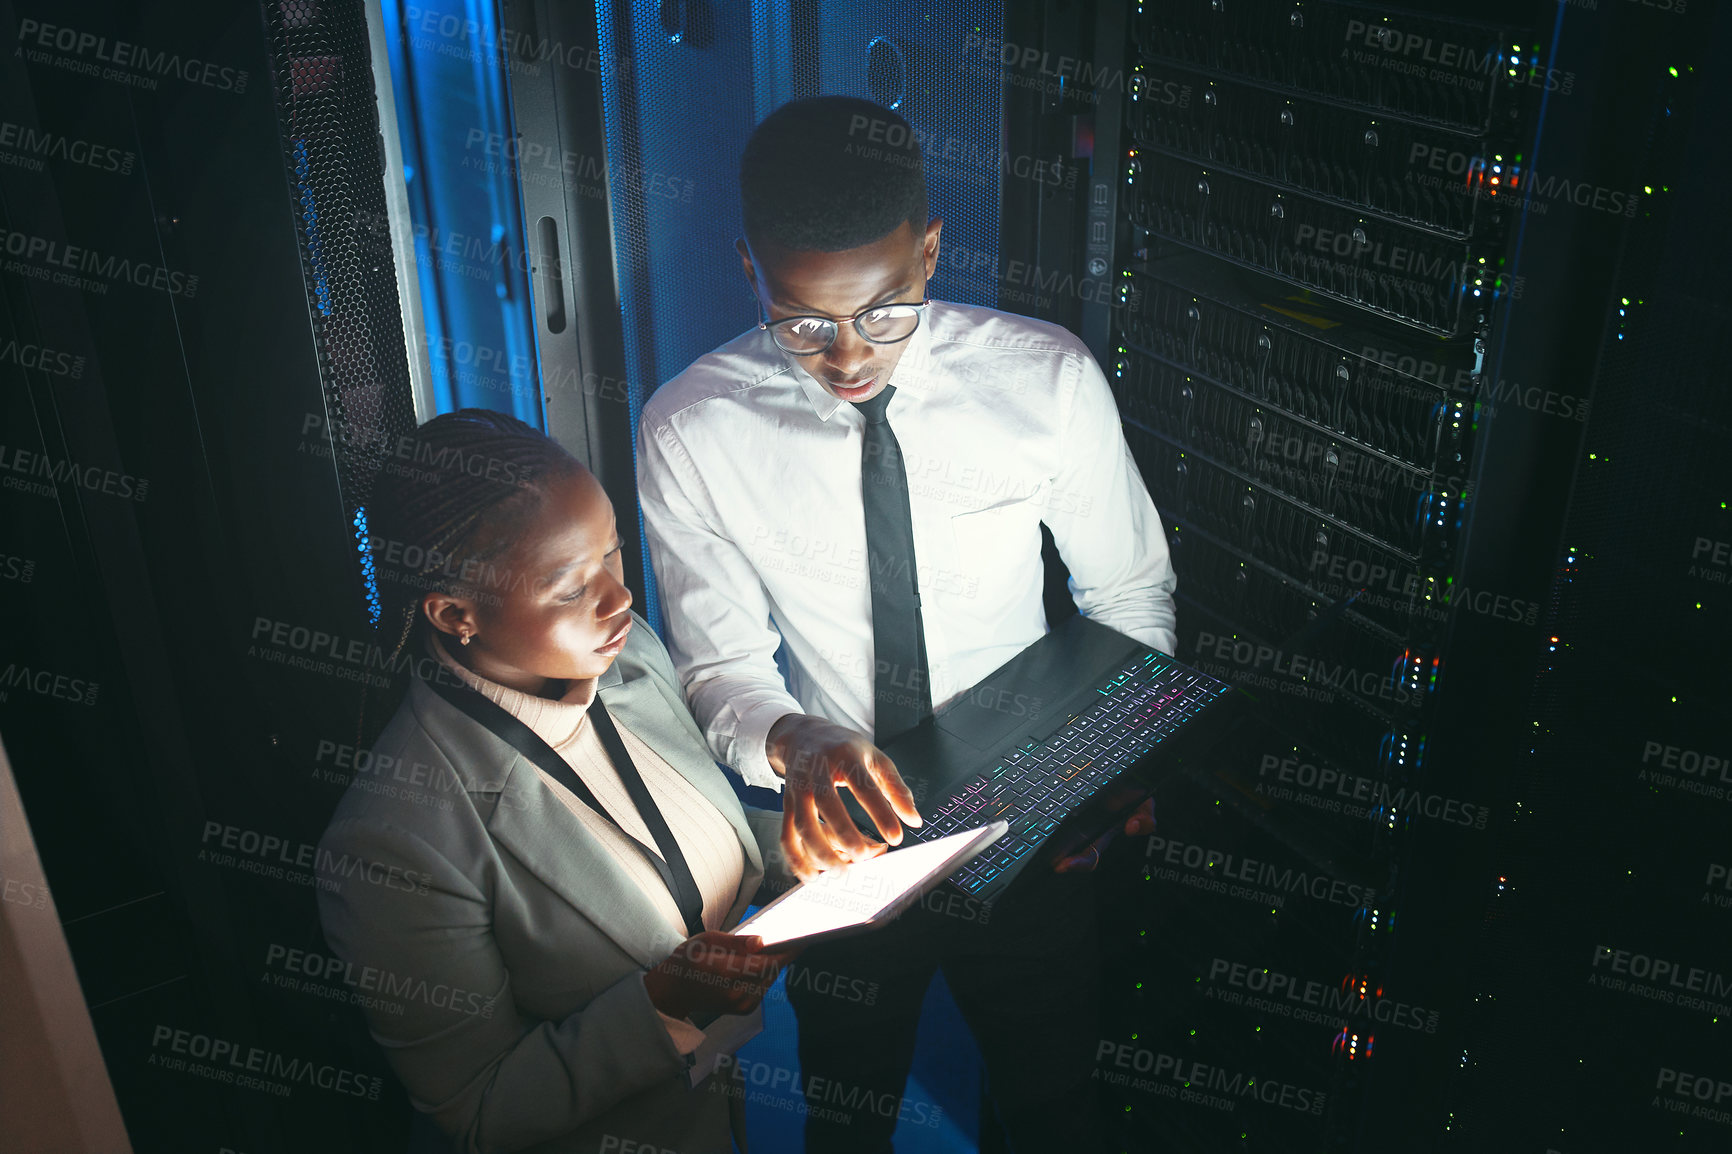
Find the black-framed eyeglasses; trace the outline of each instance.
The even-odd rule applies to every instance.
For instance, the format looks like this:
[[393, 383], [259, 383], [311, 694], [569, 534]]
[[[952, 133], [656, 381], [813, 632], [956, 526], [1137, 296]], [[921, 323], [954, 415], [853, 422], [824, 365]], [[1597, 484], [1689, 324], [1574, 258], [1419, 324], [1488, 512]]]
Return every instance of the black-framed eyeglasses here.
[[918, 328], [923, 311], [930, 302], [928, 298], [916, 303], [892, 303], [873, 306], [852, 316], [836, 319], [815, 315], [800, 315], [773, 320], [761, 320], [759, 328], [768, 330], [779, 348], [794, 356], [813, 356], [827, 351], [835, 341], [842, 323], [851, 322], [862, 339], [873, 344], [893, 344], [909, 339]]

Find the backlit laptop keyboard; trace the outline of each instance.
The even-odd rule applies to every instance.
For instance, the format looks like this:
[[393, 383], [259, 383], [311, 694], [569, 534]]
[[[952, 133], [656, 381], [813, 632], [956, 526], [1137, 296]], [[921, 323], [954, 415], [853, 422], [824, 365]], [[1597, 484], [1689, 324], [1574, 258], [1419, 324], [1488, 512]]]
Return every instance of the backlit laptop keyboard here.
[[1133, 659], [1095, 689], [1101, 698], [1092, 708], [1075, 715], [1045, 740], [1011, 748], [999, 764], [942, 805], [921, 831], [923, 841], [1003, 818], [1011, 824], [1008, 834], [949, 878], [966, 892], [976, 893], [1039, 847], [1068, 815], [1091, 798], [1096, 791], [1165, 740], [1230, 687], [1162, 656], [1151, 652]]

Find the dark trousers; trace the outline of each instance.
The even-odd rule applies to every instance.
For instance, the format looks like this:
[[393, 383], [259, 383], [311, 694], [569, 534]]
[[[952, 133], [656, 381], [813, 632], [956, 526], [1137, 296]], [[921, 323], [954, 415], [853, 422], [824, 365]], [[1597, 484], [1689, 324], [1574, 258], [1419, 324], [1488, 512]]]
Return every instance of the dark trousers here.
[[1012, 1150], [1019, 1154], [1096, 1149], [1092, 1061], [1098, 1036], [1099, 983], [1093, 877], [1028, 870], [988, 908], [945, 886], [880, 931], [813, 946], [788, 971], [788, 992], [799, 1026], [798, 1049], [808, 1107], [805, 1143], [813, 1154], [879, 1154], [892, 1150], [891, 1136], [902, 1113], [912, 1126], [927, 1121], [902, 1105], [923, 1000], [934, 972], [940, 969], [984, 1057], [990, 1099]]

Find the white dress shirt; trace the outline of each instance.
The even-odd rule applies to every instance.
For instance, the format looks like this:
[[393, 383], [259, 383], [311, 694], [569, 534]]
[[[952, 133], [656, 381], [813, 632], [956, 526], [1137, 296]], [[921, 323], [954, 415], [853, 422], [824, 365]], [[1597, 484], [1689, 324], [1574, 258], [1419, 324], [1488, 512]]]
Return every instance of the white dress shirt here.
[[[781, 788], [764, 750], [769, 729], [787, 713], [817, 714], [871, 736], [874, 717], [873, 640], [861, 479], [863, 416], [829, 393], [756, 327], [699, 360], [652, 395], [639, 428], [638, 481], [644, 524], [663, 605], [665, 639], [693, 713], [718, 759], [737, 770], [747, 784]], [[984, 308], [932, 302], [892, 375], [896, 392], [886, 411], [907, 468], [916, 564], [934, 709], [961, 694], [1046, 632], [1039, 524], [1045, 521], [1071, 574], [1070, 591], [1081, 613], [1168, 653], [1176, 646], [1172, 571], [1161, 521], [1127, 449], [1112, 393], [1086, 346], [1060, 326]]]

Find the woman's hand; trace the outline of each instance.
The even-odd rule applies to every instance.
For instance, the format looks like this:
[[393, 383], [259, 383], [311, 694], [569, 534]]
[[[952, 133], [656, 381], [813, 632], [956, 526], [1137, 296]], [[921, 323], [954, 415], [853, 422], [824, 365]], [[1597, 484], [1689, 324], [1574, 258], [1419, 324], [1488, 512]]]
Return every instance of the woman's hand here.
[[765, 949], [757, 936], [737, 936], [718, 931], [707, 931], [687, 939], [666, 960], [645, 974], [645, 986], [653, 1006], [673, 1018], [684, 1019], [696, 1012], [743, 1014], [751, 1012], [799, 949]]

